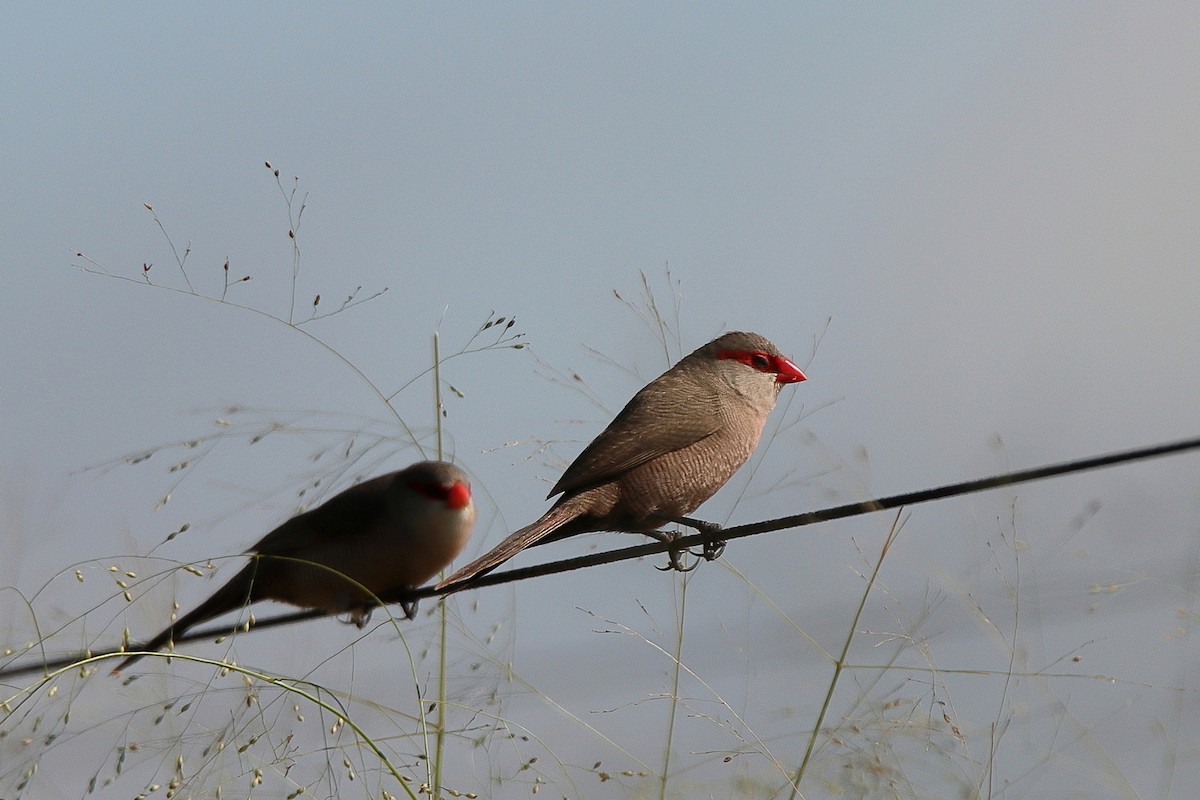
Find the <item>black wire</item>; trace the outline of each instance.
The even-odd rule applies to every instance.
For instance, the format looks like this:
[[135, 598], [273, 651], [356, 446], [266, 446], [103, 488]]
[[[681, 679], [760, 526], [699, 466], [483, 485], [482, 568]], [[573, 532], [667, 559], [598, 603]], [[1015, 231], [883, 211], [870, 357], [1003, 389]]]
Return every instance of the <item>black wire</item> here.
[[[861, 502], [679, 537], [671, 542], [655, 542], [488, 574], [436, 590], [431, 586], [408, 592], [399, 592], [379, 598], [386, 604], [397, 603], [509, 583], [698, 546], [865, 514], [1054, 477], [1200, 449], [1200, 437], [1187, 439], [1034, 468]], [[1, 669], [0, 679], [58, 669], [86, 658], [82, 653]], [[251, 630], [260, 630], [336, 614], [315, 609], [285, 614], [257, 621]], [[185, 634], [174, 640], [179, 644], [231, 634], [232, 627], [225, 625]], [[123, 654], [127, 651], [114, 651], [97, 655]], [[127, 652], [135, 652], [141, 648], [131, 646]]]

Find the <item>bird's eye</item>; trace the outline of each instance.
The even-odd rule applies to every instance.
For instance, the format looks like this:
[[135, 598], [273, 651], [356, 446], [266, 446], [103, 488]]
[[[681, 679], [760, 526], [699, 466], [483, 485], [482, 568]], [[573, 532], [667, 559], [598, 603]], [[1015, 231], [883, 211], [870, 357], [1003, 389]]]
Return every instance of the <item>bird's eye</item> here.
[[458, 481], [450, 485], [438, 483], [429, 483], [413, 482], [408, 485], [412, 490], [430, 499], [446, 503], [451, 508], [456, 509], [464, 507], [470, 502], [471, 493], [469, 484], [462, 481]]
[[767, 354], [761, 351], [757, 351], [751, 355], [751, 362], [754, 367], [764, 370], [769, 369], [772, 367], [771, 359]]

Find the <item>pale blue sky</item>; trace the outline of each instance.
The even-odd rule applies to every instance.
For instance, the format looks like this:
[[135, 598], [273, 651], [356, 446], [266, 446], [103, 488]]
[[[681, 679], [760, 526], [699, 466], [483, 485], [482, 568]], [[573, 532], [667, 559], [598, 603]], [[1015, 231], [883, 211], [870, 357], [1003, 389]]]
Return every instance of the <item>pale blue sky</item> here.
[[[0, 27], [0, 366], [1, 583], [30, 594], [75, 561], [146, 554], [185, 521], [193, 530], [154, 552], [179, 562], [237, 553], [296, 508], [295, 491], [337, 459], [308, 460], [337, 436], [277, 435], [250, 449], [243, 434], [205, 456], [157, 513], [182, 452], [106, 472], [72, 473], [143, 448], [213, 433], [228, 403], [249, 407], [256, 422], [355, 428], [384, 414], [376, 395], [329, 351], [264, 316], [78, 271], [76, 249], [112, 272], [136, 278], [144, 261], [159, 284], [182, 285], [168, 245], [143, 203], [152, 204], [178, 247], [190, 243], [189, 274], [197, 290], [220, 293], [221, 264], [254, 279], [229, 291], [231, 300], [286, 316], [292, 263], [285, 208], [264, 161], [301, 180], [299, 311], [319, 292], [324, 310], [358, 287], [387, 294], [336, 318], [305, 326], [390, 392], [429, 364], [431, 331], [440, 326], [445, 351], [461, 346], [490, 311], [516, 317], [530, 349], [468, 355], [447, 364], [444, 376], [466, 395], [448, 398], [447, 430], [457, 460], [473, 473], [485, 507], [471, 553], [537, 516], [557, 472], [666, 359], [652, 337], [611, 295], [638, 298], [643, 270], [666, 308], [676, 281], [684, 352], [731, 327], [761, 331], [805, 366], [811, 380], [786, 390], [781, 424], [741, 502], [744, 472], [699, 515], [743, 521], [1198, 433], [1200, 294], [1200, 5], [1103, 6], [1008, 4], [842, 5], [350, 5], [332, 13], [313, 5], [220, 4], [87, 8], [10, 6]], [[1184, 796], [1198, 776], [1195, 676], [1200, 654], [1185, 636], [1195, 604], [1200, 496], [1194, 455], [916, 510], [884, 571], [874, 630], [900, 625], [887, 613], [936, 606], [927, 634], [936, 666], [1006, 670], [1007, 657], [972, 620], [971, 596], [998, 625], [1012, 613], [1001, 541], [1022, 540], [1022, 646], [1037, 670], [1089, 643], [1080, 672], [1115, 676], [1123, 689], [1107, 695], [1092, 681], [1052, 684], [1041, 697], [1066, 703], [1100, 744], [1071, 751], [1053, 733], [1065, 716], [1027, 717], [986, 680], [949, 686], [974, 757], [985, 760], [989, 722], [1008, 717], [1021, 741], [996, 755], [997, 774], [1019, 798], [1079, 786], [1073, 769], [1028, 758], [1054, 745], [1098, 776], [1088, 796]], [[663, 691], [667, 664], [648, 648], [597, 634], [591, 612], [645, 632], [672, 628], [678, 583], [638, 562], [484, 592], [462, 604], [465, 628], [483, 635], [498, 618], [519, 634], [495, 657], [626, 747], [624, 756], [505, 684], [507, 718], [559, 741], [567, 763], [660, 761], [661, 726], [637, 711], [594, 717]], [[706, 565], [688, 589], [688, 662], [726, 694], [788, 763], [828, 676], [828, 664], [721, 565]], [[874, 518], [738, 541], [727, 559], [827, 649], [836, 649], [888, 520]], [[355, 631], [324, 621], [240, 642], [240, 659], [282, 671], [295, 665], [288, 643], [319, 659], [353, 642]], [[149, 633], [164, 621], [167, 592], [123, 612], [106, 606], [55, 646]], [[679, 730], [677, 766], [709, 780], [777, 778], [752, 756], [727, 767], [688, 754], [732, 746], [695, 722]], [[35, 605], [41, 621], [73, 621], [112, 588], [98, 577], [79, 589], [68, 571]], [[396, 645], [383, 630], [355, 648], [360, 692], [371, 694], [370, 668]], [[399, 408], [414, 427], [430, 426], [427, 379], [401, 394]], [[470, 706], [497, 680], [499, 670], [465, 674], [454, 688]], [[5, 601], [0, 641], [31, 637], [28, 613]], [[48, 787], [77, 792], [95, 766], [42, 773]], [[610, 543], [597, 537], [528, 555], [524, 563]], [[580, 373], [597, 403], [548, 376]], [[179, 580], [179, 602], [193, 604], [210, 585]], [[488, 771], [477, 763], [455, 774], [465, 792]], [[163, 686], [142, 681], [128, 702], [148, 702]], [[416, 457], [411, 451], [363, 467], [394, 469]], [[624, 373], [589, 354], [590, 347], [633, 371]], [[866, 636], [859, 664], [879, 661]], [[780, 692], [793, 715], [772, 716]], [[1170, 731], [1141, 750], [1156, 725]]]

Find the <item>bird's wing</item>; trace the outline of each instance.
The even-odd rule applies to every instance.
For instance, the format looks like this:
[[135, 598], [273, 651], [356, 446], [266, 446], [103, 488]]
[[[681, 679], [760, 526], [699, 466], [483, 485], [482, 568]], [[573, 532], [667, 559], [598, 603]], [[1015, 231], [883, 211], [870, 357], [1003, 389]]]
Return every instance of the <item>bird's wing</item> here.
[[379, 476], [349, 488], [319, 506], [291, 518], [267, 534], [251, 548], [252, 552], [275, 556], [309, 554], [333, 540], [348, 544], [353, 537], [370, 535], [378, 525], [388, 519], [387, 496], [395, 473]]
[[659, 456], [682, 449], [716, 433], [722, 425], [716, 392], [691, 382], [667, 381], [660, 378], [639, 391], [603, 432], [594, 439], [566, 470], [548, 496], [585, 490], [604, 483]]

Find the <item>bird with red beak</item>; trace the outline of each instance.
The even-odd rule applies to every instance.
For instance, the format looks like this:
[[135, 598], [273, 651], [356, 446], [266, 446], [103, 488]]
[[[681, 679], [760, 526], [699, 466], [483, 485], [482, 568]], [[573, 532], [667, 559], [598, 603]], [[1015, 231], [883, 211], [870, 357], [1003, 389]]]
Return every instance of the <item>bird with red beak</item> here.
[[[266, 598], [331, 613], [347, 613], [362, 628], [380, 597], [399, 596], [433, 578], [457, 556], [471, 536], [476, 514], [469, 478], [460, 468], [441, 461], [425, 461], [353, 486], [315, 508], [295, 516], [264, 536], [251, 550], [254, 555], [250, 563], [198, 607], [170, 625], [139, 650], [150, 652], [159, 650], [196, 625]], [[113, 672], [118, 673], [143, 656], [144, 652], [129, 656]], [[409, 619], [416, 613], [415, 600], [403, 605]]]
[[[806, 380], [805, 374], [767, 339], [755, 333], [731, 331], [702, 346], [639, 391], [609, 425], [574, 460], [547, 496], [563, 495], [540, 519], [510, 535], [493, 549], [438, 584], [438, 589], [463, 584], [490, 571], [526, 548], [587, 532], [602, 531], [638, 532], [667, 541], [672, 537], [657, 530], [671, 521], [698, 524], [686, 517], [714, 494], [752, 454], [783, 386]], [[705, 551], [710, 559], [720, 553], [719, 544]], [[678, 553], [672, 553], [672, 565], [679, 569]]]

